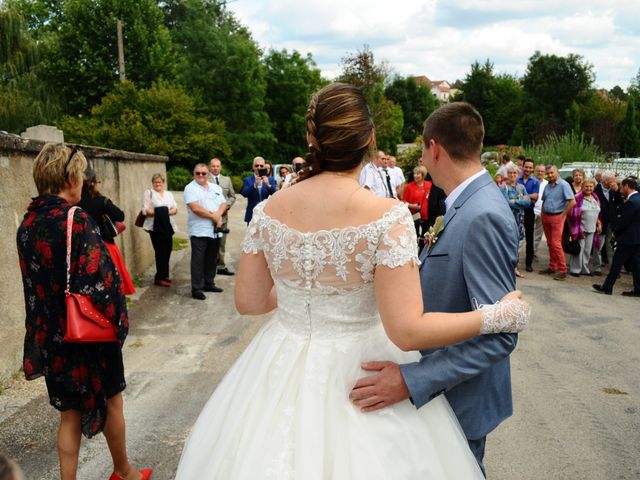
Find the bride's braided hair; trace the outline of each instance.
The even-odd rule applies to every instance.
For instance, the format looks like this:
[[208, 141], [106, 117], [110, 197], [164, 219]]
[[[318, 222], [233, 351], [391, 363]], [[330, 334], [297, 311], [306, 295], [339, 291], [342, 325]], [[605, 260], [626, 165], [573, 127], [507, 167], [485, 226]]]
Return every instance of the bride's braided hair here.
[[305, 118], [309, 150], [305, 157], [307, 166], [301, 172], [301, 179], [308, 178], [323, 171], [339, 172], [352, 170], [361, 164], [365, 155], [371, 150], [371, 137], [374, 126], [369, 110], [361, 90], [351, 85], [342, 83], [333, 83], [315, 93], [312, 98]]

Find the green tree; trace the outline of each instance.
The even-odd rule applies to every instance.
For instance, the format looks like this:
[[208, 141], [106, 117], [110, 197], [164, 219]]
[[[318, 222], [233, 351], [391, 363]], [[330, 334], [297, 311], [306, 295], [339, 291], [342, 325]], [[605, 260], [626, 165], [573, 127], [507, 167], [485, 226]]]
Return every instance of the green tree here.
[[624, 91], [620, 86], [616, 85], [610, 90], [609, 91], [609, 95], [617, 99], [622, 101], [626, 101], [627, 97], [627, 95]]
[[44, 72], [48, 81], [66, 103], [67, 112], [73, 114], [88, 112], [107, 93], [113, 89], [118, 80], [118, 56], [116, 36], [116, 19], [122, 19], [127, 79], [141, 87], [148, 87], [156, 80], [175, 78], [175, 56], [168, 31], [164, 25], [162, 13], [155, 0], [139, 0], [132, 2], [125, 0], [62, 0], [58, 2], [43, 0], [19, 0], [29, 14], [36, 37], [46, 39], [46, 58], [43, 62]]
[[[535, 128], [529, 131], [521, 127], [519, 131], [526, 135], [525, 139], [538, 138], [547, 134], [549, 130], [558, 131], [573, 127], [568, 121], [567, 112], [572, 112], [571, 107], [573, 101], [580, 105], [586, 102], [595, 77], [592, 65], [584, 61], [580, 55], [570, 54], [565, 57], [553, 55], [544, 55], [536, 51], [529, 61], [522, 83], [524, 91], [525, 105], [525, 111], [534, 114], [522, 120]], [[532, 118], [535, 123], [531, 125]]]
[[513, 137], [516, 123], [522, 114], [523, 100], [523, 92], [520, 83], [513, 77], [507, 74], [495, 75], [493, 70], [495, 66], [487, 59], [483, 65], [475, 61], [471, 66], [471, 71], [466, 75], [462, 88], [461, 100], [471, 103], [483, 116], [485, 127], [485, 144], [489, 145], [506, 144], [512, 142], [519, 143], [518, 139]]
[[639, 114], [638, 95], [632, 93], [628, 98], [626, 113], [622, 128], [620, 145], [622, 156], [635, 157], [640, 155], [640, 129]]
[[414, 77], [408, 77], [404, 78], [395, 78], [391, 84], [385, 90], [386, 97], [397, 104], [402, 108], [403, 118], [402, 141], [406, 143], [414, 142], [415, 138], [422, 134], [423, 124], [426, 119], [439, 105], [438, 100], [425, 85], [418, 85]]
[[268, 116], [265, 110], [266, 68], [261, 62], [261, 51], [249, 32], [222, 3], [211, 0], [168, 0], [162, 3], [166, 22], [179, 55], [179, 81], [190, 91], [198, 91], [202, 101], [202, 107], [208, 114], [225, 122], [229, 142], [233, 150], [233, 159], [227, 162], [229, 168], [235, 173], [248, 168], [254, 156], [273, 151], [275, 142]]
[[620, 149], [620, 134], [625, 114], [625, 110], [626, 102], [620, 100], [616, 97], [612, 95], [608, 95], [596, 90], [592, 90], [586, 103], [580, 106], [580, 127], [587, 137], [592, 138], [595, 144], [604, 152], [618, 152]]
[[103, 98], [101, 103], [93, 108], [90, 116], [65, 117], [61, 123], [61, 127], [69, 141], [131, 151], [169, 156], [171, 165], [182, 165], [189, 169], [197, 162], [206, 162], [213, 156], [228, 158], [231, 152], [230, 148], [225, 138], [225, 130], [223, 122], [219, 120], [210, 120], [206, 115], [199, 113], [196, 107], [197, 101], [188, 95], [184, 88], [156, 82], [150, 89], [139, 89], [132, 83], [127, 81], [118, 85], [114, 90]]
[[373, 53], [366, 44], [363, 50], [347, 54], [342, 60], [342, 72], [337, 80], [354, 85], [362, 90], [370, 110], [374, 122], [376, 134], [376, 141], [378, 148], [392, 152], [396, 152], [396, 145], [402, 141], [403, 117], [402, 108], [386, 97], [384, 92], [385, 84], [389, 76], [389, 69], [385, 63], [376, 64]]
[[59, 115], [60, 107], [55, 96], [39, 74], [39, 70], [42, 46], [34, 41], [26, 27], [26, 23], [21, 15], [13, 8], [0, 9], [0, 128], [17, 133], [31, 125], [51, 122]]
[[305, 132], [305, 116], [311, 95], [326, 83], [310, 54], [305, 57], [295, 50], [293, 52], [270, 50], [264, 59], [266, 70], [266, 85], [265, 108], [270, 120], [277, 143], [274, 151], [269, 152], [274, 161], [288, 163], [293, 157], [301, 155], [306, 149]]

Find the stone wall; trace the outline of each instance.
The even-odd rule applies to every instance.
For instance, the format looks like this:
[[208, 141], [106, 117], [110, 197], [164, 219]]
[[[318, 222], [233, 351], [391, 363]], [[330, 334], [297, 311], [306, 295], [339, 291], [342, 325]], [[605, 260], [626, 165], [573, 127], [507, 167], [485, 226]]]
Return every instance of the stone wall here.
[[[0, 133], [0, 347], [0, 382], [4, 381], [21, 367], [22, 347], [24, 332], [24, 303], [21, 277], [18, 262], [16, 244], [16, 232], [31, 198], [38, 194], [32, 177], [32, 162], [44, 144], [44, 141], [26, 139], [10, 134]], [[166, 176], [167, 157], [154, 155], [141, 154], [79, 145], [101, 182], [100, 190], [125, 212], [127, 229], [117, 237], [117, 241], [132, 278], [144, 272], [154, 261], [153, 249], [147, 233], [132, 224], [141, 207], [144, 190], [150, 188], [152, 175], [159, 172]]]

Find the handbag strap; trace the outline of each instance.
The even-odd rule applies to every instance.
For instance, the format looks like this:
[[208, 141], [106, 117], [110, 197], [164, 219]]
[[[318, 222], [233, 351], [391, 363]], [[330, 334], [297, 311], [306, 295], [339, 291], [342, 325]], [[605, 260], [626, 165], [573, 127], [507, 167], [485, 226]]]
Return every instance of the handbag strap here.
[[66, 243], [66, 288], [65, 293], [67, 296], [70, 292], [70, 264], [71, 246], [72, 232], [73, 222], [73, 218], [75, 211], [80, 207], [74, 206], [69, 209], [67, 216]]

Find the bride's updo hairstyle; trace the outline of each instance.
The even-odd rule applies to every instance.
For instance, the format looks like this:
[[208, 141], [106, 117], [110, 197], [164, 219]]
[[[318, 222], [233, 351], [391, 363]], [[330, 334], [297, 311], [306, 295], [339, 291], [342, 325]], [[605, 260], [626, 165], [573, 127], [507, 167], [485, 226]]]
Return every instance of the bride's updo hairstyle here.
[[323, 88], [313, 95], [306, 116], [307, 139], [309, 144], [309, 152], [305, 155], [306, 166], [301, 172], [301, 180], [325, 171], [332, 172], [343, 172], [353, 170], [359, 166], [370, 149], [371, 137], [374, 126], [369, 110], [361, 90], [351, 85], [343, 83], [333, 83]]

